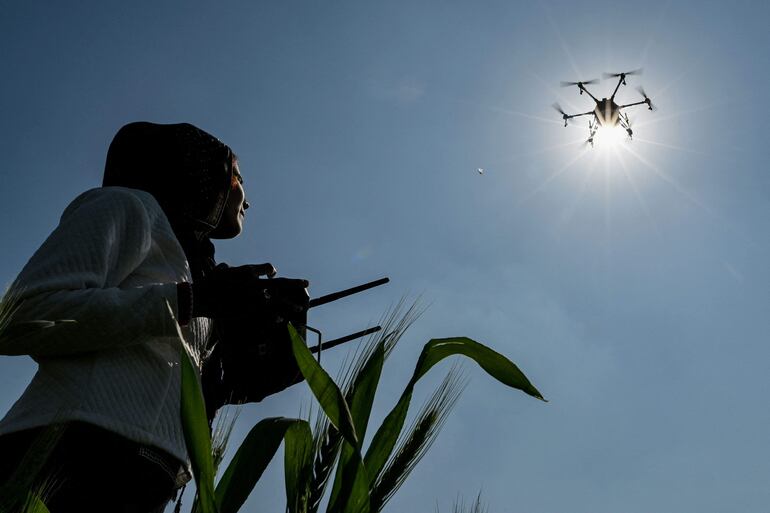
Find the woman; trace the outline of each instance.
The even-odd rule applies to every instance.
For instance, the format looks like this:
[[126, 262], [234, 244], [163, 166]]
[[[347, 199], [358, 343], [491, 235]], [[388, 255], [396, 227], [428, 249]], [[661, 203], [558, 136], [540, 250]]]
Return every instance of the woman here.
[[[162, 125], [142, 122], [128, 124], [117, 133], [108, 152], [103, 187], [84, 192], [66, 208], [59, 225], [21, 271], [11, 291], [19, 301], [9, 327], [0, 338], [0, 354], [31, 355], [40, 366], [31, 383], [0, 423], [0, 484], [18, 482], [19, 474], [13, 475], [28, 448], [51, 426], [65, 426], [59, 440], [43, 465], [41, 475], [53, 483], [45, 500], [52, 513], [102, 511], [137, 512], [162, 511], [177, 489], [191, 477], [180, 420], [180, 342], [200, 369], [214, 350], [213, 318], [234, 316], [271, 306], [262, 276], [272, 277], [276, 270], [269, 264], [217, 269], [211, 238], [232, 238], [240, 234], [247, 206], [236, 157], [230, 148], [209, 134], [189, 124]], [[304, 290], [307, 281], [269, 279], [279, 289]], [[30, 320], [66, 321], [45, 329], [28, 330]], [[222, 386], [222, 379], [208, 380], [208, 388]], [[206, 394], [220, 398], [227, 394], [219, 391]]]

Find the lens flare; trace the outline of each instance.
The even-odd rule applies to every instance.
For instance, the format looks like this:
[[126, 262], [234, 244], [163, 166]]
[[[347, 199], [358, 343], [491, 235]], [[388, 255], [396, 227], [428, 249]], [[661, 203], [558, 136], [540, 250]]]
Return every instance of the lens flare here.
[[621, 126], [608, 127], [604, 126], [600, 126], [597, 131], [594, 137], [594, 146], [598, 149], [611, 149], [616, 148], [621, 145], [626, 138], [626, 132]]

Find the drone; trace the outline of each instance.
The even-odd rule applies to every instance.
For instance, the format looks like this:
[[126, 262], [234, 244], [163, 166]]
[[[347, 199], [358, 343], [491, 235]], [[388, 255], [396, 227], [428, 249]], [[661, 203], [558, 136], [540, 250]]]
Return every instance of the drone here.
[[649, 111], [656, 109], [642, 87], [637, 87], [637, 91], [642, 95], [643, 100], [619, 106], [614, 99], [621, 85], [626, 85], [626, 77], [641, 74], [642, 69], [632, 71], [620, 73], [603, 73], [603, 79], [619, 78], [618, 82], [610, 98], [598, 99], [587, 90], [585, 86], [599, 83], [597, 79], [575, 82], [561, 82], [562, 87], [577, 86], [581, 95], [585, 92], [593, 99], [596, 104], [595, 108], [587, 112], [572, 115], [565, 113], [558, 103], [554, 103], [553, 107], [561, 114], [566, 128], [570, 119], [582, 116], [594, 116], [588, 121], [589, 135], [586, 144], [594, 145], [594, 137], [599, 127], [610, 127], [621, 126], [631, 139], [633, 135], [630, 119], [627, 114], [620, 110], [639, 105], [647, 105]]

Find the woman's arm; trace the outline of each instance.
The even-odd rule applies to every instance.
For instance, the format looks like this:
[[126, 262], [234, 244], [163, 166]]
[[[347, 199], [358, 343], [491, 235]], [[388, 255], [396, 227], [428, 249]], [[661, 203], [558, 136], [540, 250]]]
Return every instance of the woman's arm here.
[[[159, 241], [153, 239], [153, 229], [162, 212], [154, 201], [142, 197], [145, 193], [118, 188], [103, 188], [85, 192], [65, 210], [59, 225], [33, 256], [17, 278], [10, 293], [18, 297], [19, 302], [6, 335], [0, 335], [0, 354], [43, 356], [56, 356], [141, 343], [151, 338], [177, 335], [176, 322], [166, 308], [166, 302], [177, 312], [177, 282], [152, 283], [152, 278], [140, 279], [137, 275], [151, 251], [158, 251]], [[29, 330], [13, 330], [13, 324], [38, 320], [74, 320], [51, 329]], [[133, 283], [147, 281], [140, 286], [125, 286], [126, 281]]]

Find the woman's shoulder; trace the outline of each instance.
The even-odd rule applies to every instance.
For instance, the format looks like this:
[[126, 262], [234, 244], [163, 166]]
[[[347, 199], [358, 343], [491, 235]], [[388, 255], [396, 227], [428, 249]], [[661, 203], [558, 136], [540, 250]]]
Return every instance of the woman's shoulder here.
[[117, 214], [121, 213], [134, 214], [142, 214], [154, 217], [163, 211], [151, 193], [145, 191], [123, 187], [110, 186], [91, 189], [82, 193], [71, 202], [62, 215], [62, 219], [82, 209], [88, 210], [92, 214]]

